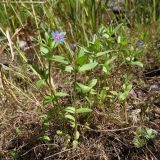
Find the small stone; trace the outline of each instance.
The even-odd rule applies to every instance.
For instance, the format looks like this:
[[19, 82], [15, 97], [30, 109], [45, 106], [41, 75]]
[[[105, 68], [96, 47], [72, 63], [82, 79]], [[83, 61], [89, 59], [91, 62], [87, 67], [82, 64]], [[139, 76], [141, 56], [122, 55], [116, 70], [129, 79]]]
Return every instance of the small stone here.
[[160, 81], [158, 81], [158, 82], [150, 86], [149, 91], [150, 92], [156, 91], [160, 91]]
[[27, 42], [22, 40], [21, 41], [20, 39], [19, 44], [20, 49], [25, 49], [23, 48], [27, 47]]
[[123, 12], [125, 9], [125, 0], [109, 0], [107, 4], [107, 8], [108, 6], [112, 11], [119, 12]]
[[136, 109], [132, 111], [130, 116], [129, 117], [133, 120], [131, 121], [135, 124], [139, 122], [140, 121], [140, 117], [141, 109]]

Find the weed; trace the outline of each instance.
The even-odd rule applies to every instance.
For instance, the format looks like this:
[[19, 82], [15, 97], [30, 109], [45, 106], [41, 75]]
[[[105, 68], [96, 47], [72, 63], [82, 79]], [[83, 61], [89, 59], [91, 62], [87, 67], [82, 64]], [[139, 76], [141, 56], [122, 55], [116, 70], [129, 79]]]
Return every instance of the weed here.
[[133, 143], [136, 148], [140, 148], [148, 145], [149, 143], [150, 142], [154, 140], [156, 136], [154, 132], [153, 133], [153, 129], [149, 128], [138, 128], [135, 134], [135, 136], [133, 140]]

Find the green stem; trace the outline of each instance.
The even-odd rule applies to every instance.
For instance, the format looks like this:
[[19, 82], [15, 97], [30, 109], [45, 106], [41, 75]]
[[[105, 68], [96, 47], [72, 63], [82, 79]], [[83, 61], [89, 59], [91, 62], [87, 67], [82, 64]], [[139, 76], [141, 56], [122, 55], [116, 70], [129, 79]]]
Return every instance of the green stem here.
[[155, 23], [156, 19], [156, 0], [153, 0], [153, 20]]
[[[54, 96], [57, 103], [58, 105], [58, 100], [55, 95], [56, 91], [54, 86], [52, 82], [52, 63], [50, 60], [48, 65], [49, 69], [49, 72], [47, 84], [50, 90], [52, 96], [53, 95]], [[54, 101], [52, 101], [53, 107], [54, 105]]]
[[51, 88], [51, 80], [52, 82], [51, 77], [51, 73], [52, 69], [51, 66], [51, 62], [50, 60], [48, 65], [49, 69], [49, 74], [48, 76], [49, 80], [49, 84]]
[[49, 69], [49, 73], [48, 77], [49, 81], [49, 86], [54, 94], [55, 92], [56, 94], [56, 90], [52, 80], [52, 61], [49, 61], [49, 65], [48, 63]]
[[77, 114], [76, 113], [77, 107], [76, 100], [77, 102], [76, 98], [77, 100], [76, 94], [76, 90], [77, 76], [77, 71], [75, 68], [74, 75], [74, 84], [73, 88], [74, 86], [73, 91], [73, 105], [75, 109], [75, 116], [74, 114], [75, 118], [75, 124], [74, 135], [74, 139], [76, 139], [77, 127]]

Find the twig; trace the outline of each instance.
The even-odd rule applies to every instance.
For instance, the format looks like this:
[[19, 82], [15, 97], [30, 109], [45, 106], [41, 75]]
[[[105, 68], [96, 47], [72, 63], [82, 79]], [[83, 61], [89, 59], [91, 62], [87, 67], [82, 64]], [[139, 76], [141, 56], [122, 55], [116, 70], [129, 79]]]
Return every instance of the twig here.
[[[132, 126], [130, 127], [122, 128], [118, 129], [104, 130], [97, 130], [89, 128], [87, 128], [88, 130], [96, 132], [114, 132], [121, 131], [128, 130], [132, 128], [137, 128], [139, 126]], [[81, 126], [82, 126], [82, 125], [81, 124]]]
[[112, 145], [116, 154], [118, 158], [118, 160], [121, 160], [118, 152], [116, 148], [112, 142]]
[[11, 2], [5, 1], [0, 2], [3, 3], [11, 3], [9, 4], [14, 3], [27, 3], [31, 4], [29, 3], [38, 4], [44, 4], [46, 2], [44, 1], [31, 1], [33, 2], [27, 1], [22, 1], [24, 2], [20, 1], [9, 1]]
[[146, 75], [156, 72], [160, 71], [160, 67], [159, 69], [157, 69], [144, 73]]
[[[26, 24], [21, 27], [16, 29], [16, 31], [12, 36], [10, 39], [13, 40], [14, 37], [26, 26]], [[4, 45], [0, 50], [0, 55], [1, 55], [8, 45], [8, 43]]]
[[69, 148], [71, 149], [67, 149], [63, 151], [57, 153], [44, 158], [44, 160], [46, 160], [60, 154], [71, 150], [75, 148]]
[[58, 145], [54, 144], [41, 144], [39, 145], [34, 147], [22, 154], [20, 157], [22, 157], [29, 153], [30, 151], [34, 150], [39, 147], [44, 146], [57, 146], [58, 148]]

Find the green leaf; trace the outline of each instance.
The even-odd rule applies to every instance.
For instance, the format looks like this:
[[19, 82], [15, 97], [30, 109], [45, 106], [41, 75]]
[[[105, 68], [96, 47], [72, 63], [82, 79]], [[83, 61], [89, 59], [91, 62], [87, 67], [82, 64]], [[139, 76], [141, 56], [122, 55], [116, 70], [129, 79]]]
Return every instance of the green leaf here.
[[65, 111], [69, 113], [75, 114], [75, 108], [73, 107], [67, 107], [66, 106]]
[[56, 92], [55, 95], [57, 97], [64, 97], [69, 96], [67, 93], [61, 92]]
[[63, 64], [68, 64], [69, 63], [66, 59], [65, 61], [65, 57], [57, 55], [54, 55], [50, 58], [48, 59], [50, 60], [62, 63]]
[[48, 128], [49, 126], [49, 122], [44, 122], [43, 124], [44, 128]]
[[41, 46], [40, 49], [41, 52], [45, 54], [49, 53], [49, 49], [45, 47]]
[[142, 63], [138, 61], [132, 61], [131, 63], [132, 65], [136, 65], [143, 68], [143, 63]]
[[51, 41], [50, 44], [50, 48], [53, 49], [57, 47], [57, 43], [56, 43], [53, 41]]
[[45, 135], [41, 137], [40, 136], [40, 140], [47, 142], [49, 142], [51, 139], [50, 140], [49, 136]]
[[123, 25], [123, 23], [119, 24], [113, 31], [112, 34], [116, 33]]
[[77, 114], [82, 113], [87, 113], [92, 112], [92, 109], [88, 108], [80, 108], [76, 110], [76, 112]]
[[126, 37], [118, 36], [117, 42], [122, 45], [126, 45], [127, 43]]
[[44, 100], [43, 104], [44, 102], [44, 106], [45, 105], [51, 102], [56, 98], [52, 96], [45, 96]]
[[91, 63], [82, 65], [79, 69], [79, 72], [84, 72], [88, 70], [90, 70], [96, 67], [98, 63], [97, 62], [93, 62]]
[[107, 33], [104, 33], [103, 36], [104, 38], [109, 39], [110, 37], [111, 36]]
[[97, 84], [97, 79], [93, 79], [89, 84], [89, 87], [92, 88]]
[[45, 83], [45, 79], [41, 79], [37, 81], [36, 82], [35, 84], [38, 89]]
[[76, 62], [78, 65], [82, 65], [86, 63], [88, 58], [88, 55], [84, 52], [80, 51], [78, 56], [76, 60]]
[[78, 142], [79, 141], [75, 140], [72, 142], [73, 148], [76, 148], [78, 146]]
[[97, 56], [95, 57], [99, 57], [107, 54], [113, 52], [113, 50], [107, 50], [109, 51], [99, 52], [95, 55]]
[[152, 129], [150, 128], [146, 128], [146, 133], [145, 138], [149, 140], [155, 138], [155, 136]]
[[64, 116], [66, 117], [64, 118], [71, 120], [73, 122], [75, 122], [75, 119], [72, 115], [68, 114]]
[[91, 88], [88, 86], [84, 85], [80, 83], [76, 83], [80, 90], [80, 92], [82, 92], [84, 94], [90, 91]]
[[45, 32], [45, 39], [48, 40], [50, 36], [48, 32]]
[[126, 88], [126, 92], [127, 90], [128, 92], [132, 89], [133, 85], [132, 84], [128, 84]]
[[13, 158], [16, 158], [17, 154], [17, 149], [15, 148], [11, 150], [10, 153]]
[[57, 135], [58, 135], [62, 136], [63, 134], [64, 133], [60, 130], [58, 130], [56, 131]]
[[79, 131], [76, 131], [75, 138], [75, 140], [78, 140], [80, 136], [80, 135]]
[[58, 55], [53, 55], [52, 58], [60, 60], [64, 60], [65, 58], [65, 57]]
[[94, 51], [99, 51], [101, 48], [101, 43], [99, 38], [97, 38], [97, 35], [94, 35], [94, 38], [92, 44], [93, 42], [93, 46], [92, 46]]
[[73, 70], [73, 67], [71, 66], [66, 66], [65, 69], [66, 72], [70, 72], [70, 74]]
[[124, 93], [120, 92], [118, 98], [121, 102], [122, 101], [126, 99], [126, 95], [124, 91]]
[[75, 122], [71, 121], [70, 122], [70, 126], [73, 128], [75, 128], [75, 124], [76, 126]]
[[16, 135], [19, 136], [21, 132], [21, 131], [17, 126], [16, 131]]
[[145, 144], [145, 140], [140, 138], [136, 136], [133, 140], [133, 143], [136, 148], [140, 148], [144, 146]]
[[115, 96], [119, 95], [118, 94], [118, 92], [114, 91], [110, 91], [111, 94]]
[[110, 73], [108, 68], [105, 66], [104, 67], [103, 65], [102, 70], [104, 73], [109, 75], [109, 73]]

